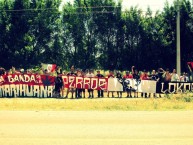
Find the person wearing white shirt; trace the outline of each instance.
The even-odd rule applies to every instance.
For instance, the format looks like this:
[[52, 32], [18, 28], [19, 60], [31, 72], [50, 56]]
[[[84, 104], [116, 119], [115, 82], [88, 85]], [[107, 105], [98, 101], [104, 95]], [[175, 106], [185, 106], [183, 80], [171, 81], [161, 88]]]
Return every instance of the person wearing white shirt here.
[[178, 82], [180, 80], [179, 76], [176, 72], [176, 68], [175, 70], [174, 68], [171, 76], [171, 82]]

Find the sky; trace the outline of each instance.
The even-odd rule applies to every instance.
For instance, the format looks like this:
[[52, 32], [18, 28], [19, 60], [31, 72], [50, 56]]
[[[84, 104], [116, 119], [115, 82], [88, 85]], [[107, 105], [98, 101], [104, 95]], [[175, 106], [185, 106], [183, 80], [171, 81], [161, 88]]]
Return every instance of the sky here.
[[[164, 6], [166, 2], [166, 0], [122, 0], [123, 2], [122, 1], [123, 11], [124, 9], [128, 9], [132, 6], [138, 6], [138, 8], [143, 9], [141, 10], [146, 11], [148, 6], [150, 7], [153, 12], [158, 11], [156, 10], [162, 11]], [[167, 0], [170, 5], [173, 4], [174, 0]], [[74, 1], [72, 0], [63, 0], [63, 3], [71, 1]]]
[[[156, 10], [162, 11], [166, 2], [166, 0], [123, 0], [122, 7], [123, 5], [123, 9], [126, 9], [131, 7], [132, 6], [138, 6], [138, 8], [143, 9], [141, 10], [146, 11], [149, 6], [150, 8], [153, 12], [158, 11]], [[175, 0], [167, 0], [170, 5], [172, 5], [174, 1]]]

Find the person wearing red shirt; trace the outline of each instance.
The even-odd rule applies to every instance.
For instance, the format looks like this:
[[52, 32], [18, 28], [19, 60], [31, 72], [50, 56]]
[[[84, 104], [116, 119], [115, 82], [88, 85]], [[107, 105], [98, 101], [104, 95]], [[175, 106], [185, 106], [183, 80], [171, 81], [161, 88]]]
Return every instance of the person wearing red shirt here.
[[127, 72], [126, 70], [126, 74], [122, 77], [125, 79], [133, 79], [133, 77], [128, 70]]
[[[141, 75], [140, 78], [142, 80], [149, 80], [148, 75], [146, 70], [144, 70]], [[147, 98], [147, 93], [146, 92], [142, 92], [141, 95], [142, 98], [144, 93], [145, 98]], [[149, 95], [149, 97], [150, 97], [150, 96]]]
[[[121, 84], [123, 85], [123, 80], [122, 76], [120, 72], [117, 72], [116, 77]], [[122, 98], [122, 91], [117, 91], [117, 94], [118, 98]]]
[[149, 80], [148, 75], [146, 70], [144, 70], [141, 75], [140, 78], [142, 80]]
[[107, 76], [109, 78], [114, 78], [115, 76], [114, 77], [114, 72], [112, 71], [111, 70]]

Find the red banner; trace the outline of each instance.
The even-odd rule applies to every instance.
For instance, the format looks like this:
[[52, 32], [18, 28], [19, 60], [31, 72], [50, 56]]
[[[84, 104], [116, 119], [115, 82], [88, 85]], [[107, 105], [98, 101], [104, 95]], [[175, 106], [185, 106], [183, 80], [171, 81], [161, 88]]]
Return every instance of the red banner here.
[[[37, 85], [44, 86], [54, 86], [55, 82], [55, 77], [46, 75], [30, 74], [13, 74], [9, 75], [6, 75], [0, 76], [0, 85], [7, 85], [16, 84], [14, 85], [25, 84], [31, 86]], [[91, 78], [82, 77], [70, 76], [62, 76], [63, 82], [65, 88], [82, 88], [86, 89], [103, 90], [107, 90], [108, 80], [107, 78], [99, 78], [95, 77]]]
[[52, 97], [53, 93], [54, 86], [55, 82], [55, 77], [51, 76], [44, 75], [30, 74], [14, 74], [10, 75], [6, 75], [0, 76], [0, 97], [4, 96], [6, 97], [8, 96], [17, 97], [21, 96], [26, 97], [24, 96], [31, 97]]
[[108, 80], [107, 78], [94, 78], [96, 77], [90, 78], [83, 77], [69, 76], [62, 76], [63, 81], [65, 89], [66, 88], [82, 88], [87, 89], [102, 90], [107, 90]]
[[52, 86], [54, 85], [55, 77], [46, 75], [30, 74], [12, 74], [10, 75], [6, 75], [0, 76], [0, 85], [16, 84], [20, 84], [35, 85]]
[[[41, 97], [51, 97], [53, 93], [55, 82], [55, 77], [46, 75], [30, 74], [13, 74], [9, 75], [6, 75], [0, 76], [0, 97], [3, 96], [16, 96], [14, 97], [23, 96], [29, 96], [34, 97], [32, 96]], [[107, 90], [108, 80], [107, 78], [88, 78], [84, 77], [66, 76], [62, 76], [63, 82], [65, 88], [79, 88], [99, 90]]]
[[191, 67], [189, 68], [193, 69], [193, 62], [187, 62], [187, 64]]

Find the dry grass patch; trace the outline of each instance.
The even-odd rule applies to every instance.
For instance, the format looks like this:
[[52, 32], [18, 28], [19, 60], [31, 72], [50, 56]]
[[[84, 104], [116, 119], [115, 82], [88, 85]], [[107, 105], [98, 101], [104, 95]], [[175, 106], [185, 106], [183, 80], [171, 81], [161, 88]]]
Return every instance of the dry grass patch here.
[[192, 94], [183, 94], [179, 95], [170, 95], [166, 96], [163, 98], [150, 98], [146, 99], [142, 98], [109, 98], [81, 99], [64, 99], [44, 98], [40, 99], [36, 98], [0, 98], [0, 110], [54, 110], [58, 111], [73, 110], [77, 111], [78, 110], [82, 111], [89, 110], [100, 110], [98, 111], [107, 110], [112, 110], [133, 111], [145, 111], [164, 110], [162, 111], [169, 110], [193, 110], [193, 99]]

